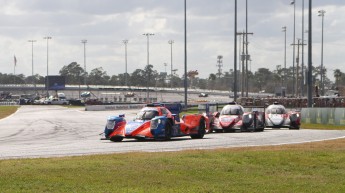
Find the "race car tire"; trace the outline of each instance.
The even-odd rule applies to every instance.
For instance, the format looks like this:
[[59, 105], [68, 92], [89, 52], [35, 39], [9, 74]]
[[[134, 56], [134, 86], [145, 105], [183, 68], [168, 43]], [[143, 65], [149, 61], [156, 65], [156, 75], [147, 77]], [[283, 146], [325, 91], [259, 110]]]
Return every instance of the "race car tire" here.
[[299, 127], [289, 127], [289, 130], [299, 130], [301, 128]]
[[198, 129], [198, 133], [196, 134], [191, 135], [191, 138], [194, 139], [202, 139], [204, 137], [206, 130], [206, 121], [203, 119], [201, 119], [199, 123]]
[[117, 142], [121, 142], [123, 139], [123, 137], [115, 136], [114, 136], [110, 138], [110, 141]]
[[258, 132], [263, 132], [264, 130], [264, 128], [260, 127], [262, 128], [256, 128], [255, 131]]
[[217, 133], [223, 133], [224, 131], [224, 129], [215, 129], [214, 131]]
[[170, 122], [168, 121], [165, 126], [164, 140], [170, 140], [172, 135], [172, 126]]

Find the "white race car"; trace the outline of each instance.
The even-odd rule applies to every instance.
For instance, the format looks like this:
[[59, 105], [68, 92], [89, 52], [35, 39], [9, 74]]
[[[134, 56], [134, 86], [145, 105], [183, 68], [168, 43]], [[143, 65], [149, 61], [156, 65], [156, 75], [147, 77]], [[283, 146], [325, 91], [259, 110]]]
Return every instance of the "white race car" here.
[[273, 104], [268, 106], [265, 111], [265, 126], [269, 128], [283, 128], [296, 129], [300, 129], [301, 118], [300, 113], [301, 112], [293, 111], [287, 111], [284, 106], [276, 102]]

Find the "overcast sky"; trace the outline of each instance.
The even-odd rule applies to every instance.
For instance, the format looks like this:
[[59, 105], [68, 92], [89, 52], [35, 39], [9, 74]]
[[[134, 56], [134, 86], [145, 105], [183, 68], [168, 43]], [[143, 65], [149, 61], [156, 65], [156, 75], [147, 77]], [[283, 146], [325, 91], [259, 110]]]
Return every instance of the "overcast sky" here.
[[[184, 1], [180, 0], [29, 0], [0, 0], [0, 73], [14, 73], [14, 54], [17, 59], [16, 74], [23, 74], [30, 77], [32, 70], [31, 43], [27, 40], [37, 40], [34, 44], [34, 74], [47, 75], [47, 41], [43, 38], [47, 36], [53, 37], [49, 42], [49, 75], [57, 75], [62, 67], [76, 61], [84, 67], [84, 50], [81, 40], [86, 38], [86, 68], [88, 72], [96, 67], [102, 67], [109, 76], [125, 72], [125, 47], [121, 40], [128, 39], [128, 72], [132, 73], [135, 69], [142, 68], [147, 64], [147, 40], [143, 33], [155, 33], [150, 38], [150, 62], [158, 72], [165, 72], [164, 62], [168, 64], [167, 71], [170, 75], [170, 47], [169, 40], [174, 40], [173, 49], [173, 68], [178, 69], [177, 74], [182, 75], [184, 68]], [[217, 55], [223, 55], [223, 72], [233, 69], [234, 17], [234, 0], [187, 0], [188, 66], [188, 70], [199, 70], [199, 77], [206, 78], [211, 73], [217, 73]], [[252, 71], [261, 68], [268, 68], [273, 71], [277, 65], [284, 65], [284, 33], [281, 26], [287, 26], [287, 67], [292, 66], [292, 57], [293, 25], [294, 10], [289, 0], [248, 0], [248, 31], [255, 34], [249, 36], [249, 53], [252, 59], [251, 65]], [[345, 73], [344, 57], [345, 51], [345, 0], [313, 0], [313, 65], [320, 65], [321, 59], [321, 17], [318, 17], [318, 10], [322, 9], [326, 11], [324, 19], [324, 65], [329, 71], [328, 76], [333, 80], [333, 70], [338, 69]], [[302, 38], [302, 0], [296, 0], [296, 38]], [[238, 0], [238, 31], [243, 31], [245, 27], [245, 0]], [[307, 30], [307, 14], [308, 0], [305, 0], [305, 30]], [[307, 48], [305, 48], [305, 62], [307, 65]]]

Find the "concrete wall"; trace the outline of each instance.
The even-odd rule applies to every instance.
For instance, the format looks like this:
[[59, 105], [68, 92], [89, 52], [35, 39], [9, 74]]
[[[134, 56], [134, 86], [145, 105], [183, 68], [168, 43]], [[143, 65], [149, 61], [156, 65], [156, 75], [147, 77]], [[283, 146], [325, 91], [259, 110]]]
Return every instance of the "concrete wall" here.
[[302, 125], [303, 123], [322, 124], [341, 125], [345, 125], [345, 108], [302, 108], [301, 113], [302, 121]]

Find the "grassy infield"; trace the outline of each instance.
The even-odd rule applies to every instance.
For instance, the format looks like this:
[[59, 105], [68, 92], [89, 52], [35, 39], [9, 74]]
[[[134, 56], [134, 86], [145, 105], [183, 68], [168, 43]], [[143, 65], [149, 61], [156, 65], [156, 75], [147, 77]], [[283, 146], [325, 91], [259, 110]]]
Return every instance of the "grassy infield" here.
[[[231, 148], [230, 149], [204, 150], [158, 153], [129, 153], [105, 155], [38, 159], [0, 160], [0, 192], [345, 192], [345, 139], [299, 145], [291, 145], [268, 147]], [[0, 107], [1, 116], [5, 110]], [[338, 127], [334, 129], [344, 129]]]

